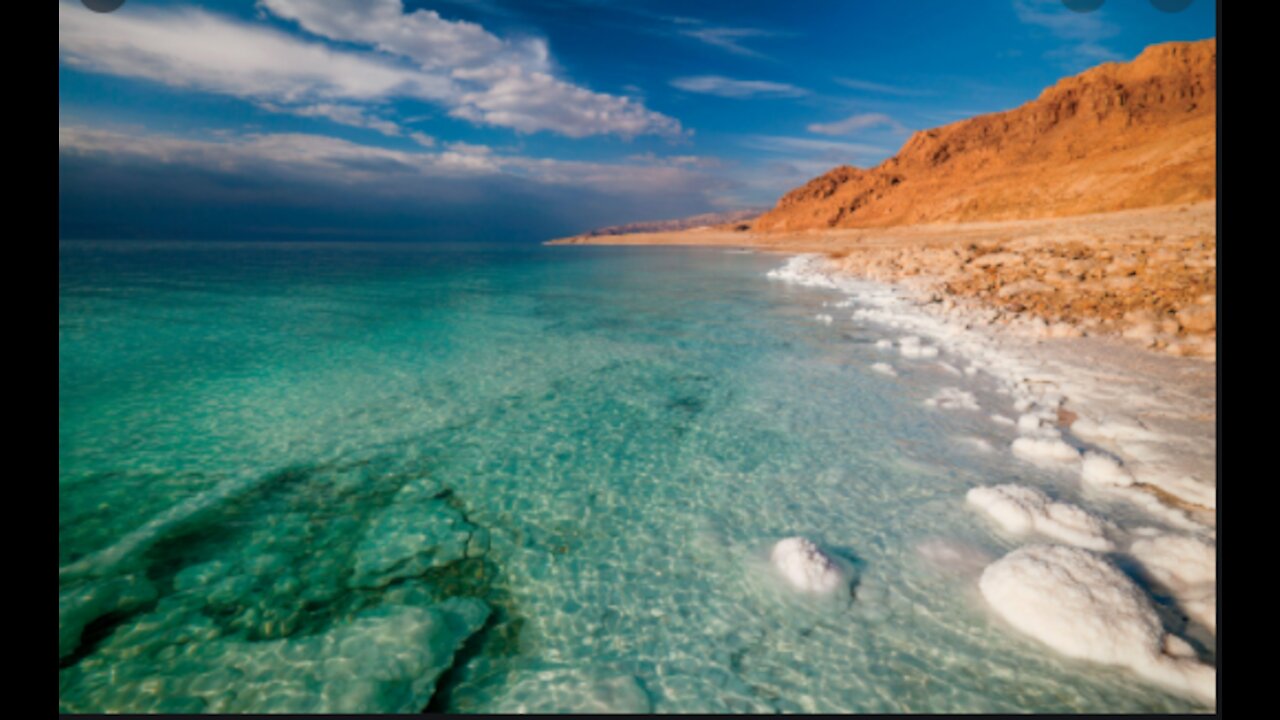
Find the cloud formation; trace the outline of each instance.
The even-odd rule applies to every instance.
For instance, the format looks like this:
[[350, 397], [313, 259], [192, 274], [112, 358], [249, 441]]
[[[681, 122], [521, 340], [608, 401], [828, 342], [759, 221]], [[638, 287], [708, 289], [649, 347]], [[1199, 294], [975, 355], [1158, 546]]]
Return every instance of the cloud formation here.
[[685, 30], [681, 30], [680, 34], [697, 39], [705, 43], [737, 55], [763, 59], [765, 55], [742, 44], [742, 40], [750, 38], [772, 37], [778, 34], [770, 31], [754, 28], [708, 27]]
[[738, 99], [765, 98], [783, 98], [798, 97], [808, 94], [807, 90], [789, 84], [757, 80], [738, 80], [716, 75], [679, 77], [671, 81], [672, 86], [685, 91]]
[[321, 41], [304, 39], [260, 23], [244, 21], [190, 7], [137, 8], [127, 13], [96, 14], [69, 0], [59, 3], [59, 47], [62, 60], [77, 69], [148, 80], [170, 86], [239, 97], [286, 112], [325, 117], [339, 123], [370, 128], [389, 135], [401, 132], [357, 105], [379, 104], [402, 97], [444, 105], [452, 117], [527, 133], [547, 131], [573, 137], [610, 134], [626, 137], [649, 134], [676, 138], [684, 133], [679, 122], [629, 98], [591, 91], [554, 76], [547, 44], [542, 38], [502, 39], [473, 23], [445, 20], [429, 9], [405, 13], [401, 0], [363, 0], [355, 4], [326, 0], [259, 0], [260, 9], [297, 25], [318, 39], [363, 46], [368, 50], [337, 49]]
[[1045, 29], [1055, 37], [1066, 42], [1064, 46], [1046, 53], [1046, 57], [1060, 59], [1069, 70], [1078, 70], [1104, 61], [1118, 61], [1124, 59], [1121, 54], [1105, 46], [1101, 41], [1119, 34], [1120, 28], [1105, 20], [1101, 10], [1085, 13], [1074, 12], [1055, 0], [1014, 0], [1014, 8], [1020, 22]]
[[812, 133], [835, 136], [848, 135], [861, 131], [878, 127], [885, 127], [894, 132], [899, 133], [907, 133], [907, 128], [891, 117], [883, 113], [864, 113], [853, 115], [845, 119], [829, 123], [814, 123], [807, 126], [807, 130]]
[[905, 97], [922, 97], [932, 94], [930, 91], [896, 86], [872, 82], [858, 79], [843, 77], [834, 78], [836, 83], [852, 89]]
[[402, 150], [365, 145], [343, 139], [304, 133], [225, 133], [199, 138], [71, 125], [59, 127], [60, 233], [65, 237], [221, 237], [305, 235], [320, 228], [349, 235], [415, 232], [427, 238], [460, 240], [494, 236], [519, 240], [542, 240], [607, 224], [706, 211], [733, 183], [706, 173], [706, 168], [688, 156], [660, 157], [645, 153], [617, 162], [590, 162], [512, 155], [480, 144], [444, 142], [439, 149]]

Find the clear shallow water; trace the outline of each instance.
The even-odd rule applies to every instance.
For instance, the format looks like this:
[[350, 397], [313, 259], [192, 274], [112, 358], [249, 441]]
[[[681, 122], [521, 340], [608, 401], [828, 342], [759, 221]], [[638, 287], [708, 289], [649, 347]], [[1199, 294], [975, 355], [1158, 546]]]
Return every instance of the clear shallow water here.
[[[763, 276], [783, 258], [716, 251], [603, 248], [64, 243], [60, 249], [59, 452], [61, 708], [68, 711], [423, 710], [479, 711], [617, 709], [660, 712], [1179, 711], [1196, 707], [1117, 669], [1061, 659], [1010, 630], [987, 612], [974, 584], [983, 564], [1017, 546], [964, 506], [964, 493], [973, 485], [1017, 481], [1087, 506], [1073, 478], [1022, 464], [1004, 452], [1015, 432], [990, 423], [988, 412], [1014, 413], [988, 386], [873, 347], [886, 333], [822, 306], [836, 294], [771, 282]], [[795, 596], [766, 564], [772, 542], [798, 533], [858, 568], [851, 596], [819, 601]], [[921, 402], [949, 385], [974, 391], [984, 411], [930, 409]], [[962, 437], [986, 438], [998, 451], [983, 454]], [[884, 359], [899, 369], [896, 379], [869, 370]], [[823, 311], [838, 317], [830, 326], [813, 321]]]

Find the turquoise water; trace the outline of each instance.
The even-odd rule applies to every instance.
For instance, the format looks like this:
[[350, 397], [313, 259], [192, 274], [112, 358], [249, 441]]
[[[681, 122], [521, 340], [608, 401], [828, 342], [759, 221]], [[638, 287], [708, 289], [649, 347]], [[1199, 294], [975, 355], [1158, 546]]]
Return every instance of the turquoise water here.
[[[564, 711], [747, 712], [1184, 711], [1195, 707], [1120, 670], [1063, 659], [1010, 630], [986, 610], [975, 584], [982, 565], [1016, 546], [964, 506], [964, 493], [973, 485], [1017, 481], [1091, 507], [1071, 478], [1019, 463], [1004, 451], [1015, 432], [990, 423], [988, 412], [1014, 413], [992, 387], [878, 350], [881, 328], [813, 321], [835, 294], [766, 280], [782, 257], [708, 250], [432, 245], [62, 243], [60, 250], [59, 347], [60, 707], [63, 711]], [[766, 562], [772, 543], [802, 534], [857, 569], [851, 593], [821, 600], [799, 596], [780, 583]], [[984, 412], [937, 410], [921, 402], [946, 385], [975, 392]], [[884, 359], [898, 367], [898, 378], [876, 374], [868, 366]], [[979, 452], [965, 437], [985, 438], [997, 452]]]

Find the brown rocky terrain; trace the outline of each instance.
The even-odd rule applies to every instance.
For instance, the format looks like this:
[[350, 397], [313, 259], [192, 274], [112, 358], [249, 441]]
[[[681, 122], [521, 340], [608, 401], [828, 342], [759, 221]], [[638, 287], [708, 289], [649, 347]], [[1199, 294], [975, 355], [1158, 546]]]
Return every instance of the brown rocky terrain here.
[[757, 219], [753, 229], [766, 232], [827, 228], [875, 227], [943, 221], [1001, 220], [1072, 215], [1199, 201], [1216, 197], [1216, 39], [1209, 40], [1153, 45], [1129, 63], [1106, 63], [1059, 82], [1043, 91], [1039, 98], [1013, 110], [980, 116], [914, 134], [894, 157], [867, 171], [843, 165], [784, 195], [775, 208]]
[[1150, 46], [1133, 62], [1104, 64], [1048, 87], [1037, 100], [1007, 112], [981, 116], [913, 135], [897, 156], [868, 171], [842, 166], [790, 192], [748, 228], [739, 224], [674, 232], [563, 239], [554, 243], [726, 245], [792, 253], [825, 252], [843, 271], [885, 281], [908, 281], [948, 303], [973, 301], [990, 307], [995, 323], [1023, 316], [1041, 319], [1046, 335], [1122, 335], [1145, 346], [1178, 355], [1216, 357], [1216, 42], [1211, 40]]

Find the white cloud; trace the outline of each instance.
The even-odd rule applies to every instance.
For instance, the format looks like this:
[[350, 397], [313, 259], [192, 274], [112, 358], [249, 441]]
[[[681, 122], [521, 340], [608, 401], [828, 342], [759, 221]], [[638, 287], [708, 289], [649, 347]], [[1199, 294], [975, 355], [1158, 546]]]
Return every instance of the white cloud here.
[[285, 33], [187, 7], [158, 11], [148, 8], [105, 14], [94, 13], [78, 3], [64, 1], [59, 4], [59, 46], [61, 58], [71, 66], [90, 71], [145, 79], [176, 87], [288, 103], [322, 99], [372, 100], [398, 94], [439, 101], [456, 93], [449, 78], [424, 75], [369, 55], [334, 51], [320, 44], [303, 42]]
[[836, 136], [853, 134], [853, 133], [877, 127], [886, 127], [896, 133], [904, 133], [908, 130], [900, 123], [888, 115], [881, 113], [865, 113], [853, 115], [845, 119], [829, 123], [814, 123], [807, 126], [807, 130], [813, 133]]
[[429, 148], [434, 147], [437, 143], [436, 138], [427, 134], [420, 132], [408, 132], [408, 137], [420, 146]]
[[845, 158], [884, 157], [890, 152], [884, 147], [868, 144], [783, 136], [757, 135], [748, 135], [741, 141], [746, 147], [773, 153], [799, 154], [804, 153]]
[[705, 43], [732, 53], [748, 57], [762, 58], [766, 56], [743, 45], [740, 40], [749, 38], [770, 37], [776, 35], [774, 32], [752, 28], [708, 27], [703, 27], [697, 29], [680, 31], [680, 34], [697, 39]]
[[241, 97], [297, 114], [306, 113], [391, 134], [390, 120], [360, 112], [354, 105], [407, 97], [444, 105], [455, 118], [527, 132], [548, 131], [574, 137], [600, 134], [681, 136], [679, 121], [648, 109], [634, 99], [594, 92], [554, 76], [544, 39], [500, 39], [474, 23], [444, 20], [431, 10], [405, 13], [400, 0], [364, 0], [357, 2], [262, 0], [260, 7], [321, 38], [372, 47], [370, 51], [338, 50], [321, 42], [305, 40], [262, 24], [239, 20], [189, 7], [139, 8], [126, 12], [98, 15], [69, 0], [59, 4], [59, 44], [61, 60], [78, 69], [144, 79], [175, 87]]
[[388, 136], [401, 136], [402, 131], [399, 125], [394, 122], [371, 115], [358, 106], [329, 103], [321, 103], [289, 107], [263, 101], [260, 106], [267, 111], [293, 114], [303, 117], [315, 117], [324, 118], [336, 123], [373, 130]]
[[898, 96], [925, 96], [931, 94], [930, 91], [902, 87], [843, 77], [836, 77], [835, 82], [848, 88]]
[[265, 176], [316, 183], [391, 188], [400, 194], [416, 192], [415, 179], [461, 177], [514, 177], [548, 185], [574, 186], [612, 194], [702, 193], [720, 184], [713, 178], [690, 169], [687, 164], [638, 161], [619, 163], [594, 163], [498, 154], [486, 146], [459, 142], [447, 143], [442, 151], [408, 151], [370, 146], [327, 136], [297, 133], [219, 133], [216, 139], [198, 139], [74, 126], [59, 127], [59, 150], [62, 155], [142, 162], [259, 177]]
[[675, 78], [670, 85], [685, 91], [738, 99], [757, 98], [775, 98], [798, 97], [808, 94], [807, 90], [789, 84], [757, 80], [738, 80], [716, 75], [705, 75]]
[[1102, 40], [1119, 34], [1119, 27], [1105, 20], [1102, 10], [1081, 13], [1070, 10], [1055, 0], [1014, 0], [1014, 9], [1020, 22], [1046, 29], [1055, 37], [1065, 41], [1070, 44], [1047, 53], [1047, 57], [1058, 58], [1073, 69], [1080, 69], [1100, 62], [1122, 60], [1123, 56], [1102, 44]]
[[402, 0], [364, 0], [354, 3], [331, 0], [259, 0], [259, 5], [282, 18], [296, 21], [304, 30], [332, 40], [368, 44], [385, 53], [409, 59], [426, 72], [445, 71], [466, 89], [453, 100], [452, 116], [478, 123], [512, 128], [523, 133], [550, 130], [572, 137], [611, 133], [627, 137], [649, 133], [672, 136], [681, 134], [679, 122], [645, 108], [634, 99], [594, 92], [552, 76], [547, 42], [537, 37], [513, 41], [500, 39], [474, 23], [446, 20], [430, 9], [405, 13]]

